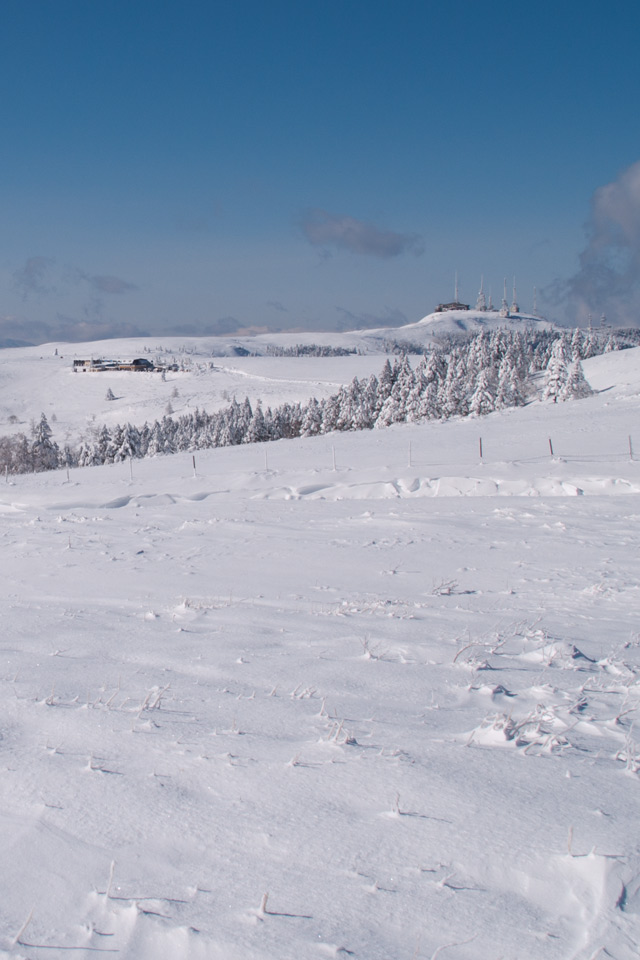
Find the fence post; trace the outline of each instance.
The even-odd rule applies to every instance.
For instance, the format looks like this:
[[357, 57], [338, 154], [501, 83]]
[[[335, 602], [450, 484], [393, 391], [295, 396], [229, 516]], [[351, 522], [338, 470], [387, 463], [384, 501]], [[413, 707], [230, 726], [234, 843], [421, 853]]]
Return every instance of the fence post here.
[[481, 436], [479, 439], [479, 453], [480, 459], [482, 462], [483, 458], [483, 442]]
[[633, 461], [634, 459], [634, 454], [633, 447], [632, 438], [629, 434], [628, 439], [630, 460]]
[[552, 442], [551, 438], [548, 438], [549, 448], [551, 457], [555, 456], [554, 455], [553, 445]]

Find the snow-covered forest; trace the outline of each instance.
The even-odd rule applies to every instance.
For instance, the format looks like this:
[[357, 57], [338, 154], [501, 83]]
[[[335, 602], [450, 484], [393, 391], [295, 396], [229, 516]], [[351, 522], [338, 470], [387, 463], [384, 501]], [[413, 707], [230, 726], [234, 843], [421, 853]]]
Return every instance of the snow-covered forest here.
[[[539, 392], [543, 400], [558, 401], [584, 398], [592, 392], [583, 375], [581, 360], [619, 348], [615, 337], [576, 329], [572, 335], [533, 331], [497, 330], [490, 334], [480, 333], [446, 349], [433, 350], [413, 367], [407, 355], [386, 361], [379, 375], [353, 381], [326, 399], [284, 404], [273, 408], [234, 399], [225, 409], [210, 413], [200, 409], [174, 418], [170, 402], [165, 417], [152, 423], [102, 425], [80, 442], [66, 444], [61, 448], [44, 413], [33, 426], [29, 437], [22, 433], [0, 439], [0, 471], [13, 474], [69, 467], [96, 465], [162, 454], [325, 434], [335, 431], [367, 430], [397, 423], [415, 423], [463, 416], [482, 416], [501, 409], [520, 406]], [[317, 348], [319, 356], [346, 356], [349, 352]], [[293, 348], [282, 348], [281, 356], [305, 356]], [[107, 399], [116, 399], [109, 387]]]

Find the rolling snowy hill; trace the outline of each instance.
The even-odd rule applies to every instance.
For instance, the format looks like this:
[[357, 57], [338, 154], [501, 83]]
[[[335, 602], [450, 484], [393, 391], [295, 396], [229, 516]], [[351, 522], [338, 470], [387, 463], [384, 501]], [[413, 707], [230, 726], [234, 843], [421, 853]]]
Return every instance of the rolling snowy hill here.
[[410, 338], [422, 331], [423, 336], [426, 329], [431, 336], [458, 336], [462, 334], [473, 334], [501, 329], [511, 329], [515, 330], [529, 328], [540, 330], [549, 330], [558, 329], [556, 325], [538, 316], [518, 313], [503, 318], [498, 311], [448, 310], [447, 311], [430, 313], [415, 324], [406, 325], [402, 329], [403, 334]]
[[[640, 460], [631, 457], [640, 410], [640, 350], [630, 350], [585, 361], [585, 374], [599, 394], [574, 403], [531, 404], [486, 416], [211, 450], [187, 454], [2, 480], [0, 735], [0, 830], [4, 887], [0, 905], [0, 957], [59, 960], [105, 952], [130, 960], [288, 960], [352, 957], [362, 960], [635, 959], [640, 938], [640, 857], [636, 827], [640, 749], [635, 728], [640, 702]], [[205, 342], [192, 355], [168, 348], [161, 355], [191, 356], [192, 369], [170, 374], [72, 374], [66, 346], [0, 352], [0, 420], [12, 431], [46, 411], [57, 434], [76, 435], [94, 418], [149, 420], [166, 407], [222, 405], [233, 392], [274, 403], [328, 393], [355, 376], [378, 371], [382, 357], [212, 359]], [[109, 353], [140, 356], [147, 343], [109, 342]], [[120, 399], [104, 400], [108, 385]]]

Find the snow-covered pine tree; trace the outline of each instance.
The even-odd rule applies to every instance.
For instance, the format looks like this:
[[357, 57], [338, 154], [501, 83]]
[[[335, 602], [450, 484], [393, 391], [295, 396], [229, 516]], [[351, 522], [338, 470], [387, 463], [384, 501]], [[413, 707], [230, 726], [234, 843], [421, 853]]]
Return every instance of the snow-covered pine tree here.
[[177, 452], [177, 448], [175, 439], [176, 429], [176, 422], [169, 416], [165, 415], [162, 420], [162, 431], [164, 438], [164, 448], [162, 452], [166, 454], [172, 454]]
[[244, 443], [266, 442], [269, 438], [260, 401], [257, 401], [253, 410], [252, 416], [247, 427], [243, 440]]
[[558, 398], [563, 401], [577, 399], [582, 399], [593, 395], [594, 392], [585, 377], [581, 361], [576, 359], [569, 368], [567, 380], [562, 387]]
[[394, 364], [393, 375], [393, 385], [390, 393], [385, 400], [375, 421], [376, 427], [384, 427], [394, 423], [406, 421], [408, 398], [415, 384], [415, 378], [407, 355], [405, 353], [401, 359]]
[[495, 398], [492, 375], [489, 369], [481, 369], [477, 377], [475, 388], [469, 400], [469, 413], [477, 416], [487, 414], [491, 412], [495, 409]]
[[384, 362], [383, 368], [378, 379], [378, 397], [376, 415], [380, 412], [384, 403], [390, 395], [395, 381], [394, 371], [388, 358]]
[[571, 341], [571, 356], [573, 361], [583, 359], [584, 341], [584, 337], [579, 327], [575, 327]]
[[497, 385], [495, 403], [496, 409], [502, 409], [517, 406], [521, 406], [524, 402], [524, 386], [520, 377], [518, 371], [511, 358], [510, 353], [507, 353], [500, 366]]
[[562, 391], [568, 379], [568, 369], [566, 349], [566, 345], [563, 339], [559, 338], [555, 342], [553, 346], [546, 370], [542, 394], [542, 400], [551, 400], [555, 403], [561, 397]]
[[428, 382], [426, 389], [422, 396], [419, 411], [420, 420], [428, 420], [437, 419], [442, 416], [441, 409], [439, 405], [439, 386], [438, 381], [434, 379]]
[[46, 415], [42, 412], [40, 420], [33, 428], [32, 433], [31, 453], [32, 469], [37, 472], [55, 469], [60, 465], [60, 455], [58, 445], [52, 439], [52, 432], [47, 420]]
[[165, 453], [165, 438], [163, 428], [161, 423], [156, 419], [149, 429], [149, 435], [147, 445], [147, 456], [153, 456], [160, 455]]
[[253, 418], [253, 410], [248, 397], [245, 397], [240, 409], [237, 427], [238, 431], [238, 442], [243, 443], [245, 437]]
[[303, 418], [301, 426], [301, 436], [317, 436], [322, 430], [322, 407], [316, 398], [312, 397], [303, 409]]
[[324, 434], [332, 432], [337, 429], [337, 425], [340, 414], [340, 398], [339, 394], [334, 394], [323, 400], [321, 405], [322, 409], [322, 433]]
[[286, 425], [286, 431], [285, 436], [292, 439], [300, 436], [303, 418], [303, 414], [300, 402], [292, 404], [284, 404], [284, 418]]
[[378, 402], [379, 398], [379, 385], [378, 378], [372, 374], [366, 381], [363, 386], [361, 398], [362, 402], [362, 413], [361, 413], [363, 428], [370, 429], [373, 427], [379, 406]]
[[359, 410], [361, 406], [361, 390], [359, 381], [355, 376], [346, 388], [340, 388], [339, 395], [339, 410], [336, 425], [336, 429], [342, 431], [349, 431], [359, 428], [354, 425], [359, 418]]
[[478, 374], [492, 365], [489, 349], [489, 337], [483, 332], [471, 340], [466, 350], [466, 369], [467, 375], [472, 382], [474, 382]]
[[446, 418], [457, 416], [464, 416], [468, 413], [467, 390], [467, 371], [463, 355], [459, 348], [454, 348], [450, 355], [448, 364], [447, 373], [439, 392], [438, 404], [440, 409], [440, 415]]
[[405, 410], [405, 418], [408, 422], [417, 423], [424, 419], [422, 411], [423, 398], [426, 394], [429, 384], [425, 375], [426, 361], [424, 356], [413, 373], [414, 379], [414, 384], [406, 399]]
[[120, 462], [132, 458], [136, 458], [140, 456], [140, 440], [138, 430], [128, 422], [122, 428], [118, 427], [117, 431], [117, 435], [114, 439], [114, 448], [112, 454], [113, 462]]
[[32, 447], [27, 438], [23, 433], [19, 433], [10, 439], [10, 455], [9, 472], [14, 473], [21, 473], [32, 472], [34, 468], [32, 452]]

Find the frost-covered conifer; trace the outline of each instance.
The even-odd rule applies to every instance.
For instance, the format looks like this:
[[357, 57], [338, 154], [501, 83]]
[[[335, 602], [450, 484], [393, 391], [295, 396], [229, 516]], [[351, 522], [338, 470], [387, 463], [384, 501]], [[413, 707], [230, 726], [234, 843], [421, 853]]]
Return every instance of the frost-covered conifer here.
[[362, 404], [362, 421], [364, 429], [370, 429], [373, 427], [377, 413], [379, 409], [378, 401], [379, 397], [379, 387], [378, 378], [372, 374], [367, 380], [363, 387], [361, 396]]
[[577, 360], [569, 367], [568, 376], [566, 382], [563, 386], [559, 395], [559, 399], [564, 400], [582, 399], [591, 396], [594, 392], [585, 377], [581, 362]]
[[422, 409], [423, 399], [429, 386], [425, 373], [426, 364], [424, 358], [418, 365], [414, 373], [414, 384], [406, 399], [405, 406], [405, 419], [409, 422], [416, 423], [424, 419]]
[[428, 420], [437, 419], [442, 416], [441, 410], [439, 404], [439, 390], [438, 381], [432, 379], [427, 385], [426, 390], [423, 394], [421, 400], [419, 414], [420, 412], [420, 420]]
[[492, 378], [489, 370], [485, 369], [479, 371], [474, 391], [469, 400], [469, 413], [475, 415], [484, 415], [492, 412], [495, 408], [495, 395], [494, 395]]
[[581, 360], [588, 359], [597, 355], [601, 352], [600, 346], [596, 332], [590, 329], [587, 333], [583, 343]]
[[575, 327], [571, 341], [571, 357], [573, 361], [583, 359], [584, 337], [579, 327]]
[[153, 456], [159, 455], [165, 453], [165, 438], [162, 423], [156, 420], [152, 425], [150, 429], [147, 447], [147, 456]]
[[555, 342], [547, 365], [542, 395], [542, 400], [553, 400], [555, 403], [560, 398], [564, 387], [568, 378], [568, 368], [566, 356], [566, 345], [563, 339], [559, 338]]
[[377, 412], [379, 413], [384, 403], [390, 395], [395, 381], [394, 371], [387, 357], [380, 375], [378, 378], [378, 405]]
[[22, 432], [9, 439], [9, 460], [8, 464], [9, 472], [16, 473], [20, 473], [33, 472], [34, 466], [32, 451], [32, 447], [27, 438]]
[[248, 424], [243, 440], [244, 443], [248, 443], [263, 442], [269, 439], [264, 419], [261, 403], [258, 401], [255, 406], [251, 419]]
[[113, 439], [113, 450], [111, 455], [113, 462], [118, 462], [132, 458], [136, 458], [140, 456], [140, 442], [139, 433], [137, 429], [128, 422], [122, 428], [118, 427], [116, 433]]
[[33, 428], [32, 433], [31, 454], [32, 470], [38, 472], [55, 469], [60, 465], [60, 454], [58, 446], [52, 439], [52, 432], [47, 420], [46, 415], [42, 412], [40, 420]]
[[304, 409], [301, 427], [301, 436], [315, 436], [322, 432], [322, 410], [321, 406], [315, 397], [312, 397]]
[[390, 393], [385, 400], [375, 421], [376, 427], [383, 427], [395, 423], [404, 422], [407, 417], [407, 408], [408, 398], [415, 384], [415, 378], [406, 353], [400, 361], [394, 364], [393, 385]]
[[495, 401], [496, 409], [500, 409], [522, 405], [524, 401], [524, 387], [517, 368], [512, 357], [511, 350], [509, 350], [502, 361], [498, 374], [498, 378]]
[[478, 374], [492, 365], [489, 347], [489, 340], [485, 332], [483, 332], [472, 339], [466, 351], [466, 364], [465, 362], [467, 376], [474, 381]]
[[457, 416], [464, 416], [468, 413], [467, 390], [467, 371], [463, 356], [460, 350], [455, 348], [450, 355], [446, 377], [439, 392], [438, 403], [440, 410], [440, 415], [446, 418]]
[[336, 423], [336, 429], [342, 431], [349, 431], [355, 429], [354, 423], [358, 415], [358, 411], [360, 404], [360, 387], [358, 379], [354, 377], [347, 388], [341, 387], [339, 391], [339, 408]]
[[337, 429], [337, 425], [340, 414], [340, 394], [335, 394], [322, 401], [322, 433], [326, 434]]

